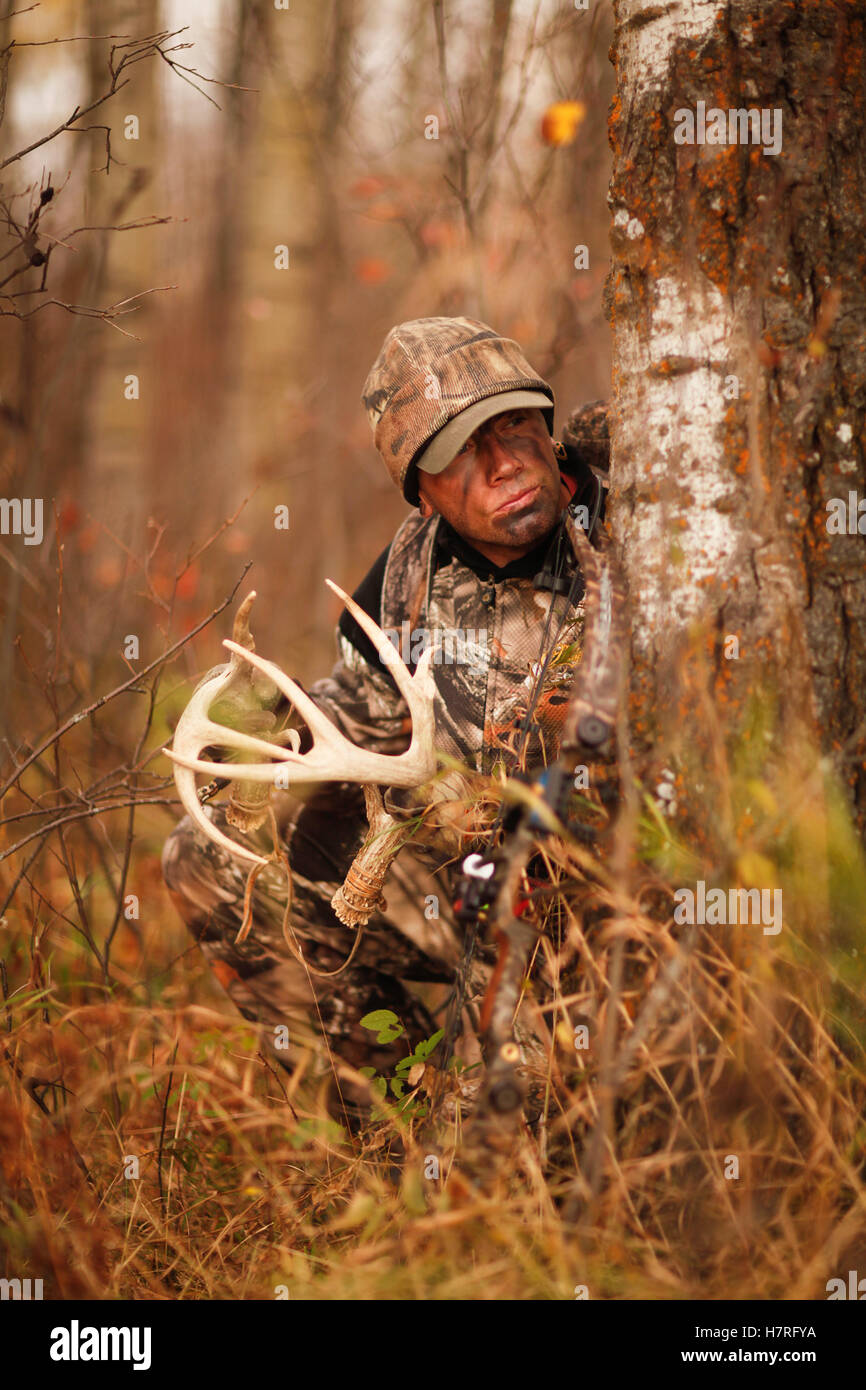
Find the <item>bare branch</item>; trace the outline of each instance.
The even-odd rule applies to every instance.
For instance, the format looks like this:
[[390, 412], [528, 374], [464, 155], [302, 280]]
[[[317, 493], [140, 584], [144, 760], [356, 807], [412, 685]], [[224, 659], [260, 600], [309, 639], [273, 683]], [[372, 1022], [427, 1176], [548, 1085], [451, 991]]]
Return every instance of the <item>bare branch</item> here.
[[19, 48], [45, 46], [57, 44], [84, 41], [92, 41], [128, 37], [121, 34], [95, 34], [91, 35], [66, 36], [43, 40], [37, 40], [23, 41], [13, 40], [8, 48]]
[[[218, 79], [204, 78], [193, 69], [184, 67], [167, 55], [193, 46], [189, 43], [177, 44], [168, 49], [164, 47], [169, 41], [176, 38], [189, 27], [185, 26], [177, 31], [165, 31], [121, 44], [113, 44], [109, 56], [110, 83], [107, 91], [83, 108], [76, 107], [70, 116], [53, 130], [0, 162], [0, 170], [53, 140], [59, 135], [67, 132], [80, 133], [90, 127], [79, 127], [74, 124], [103, 105], [127, 85], [130, 79], [122, 77], [124, 70], [147, 58], [159, 56], [185, 81], [190, 81], [183, 73], [192, 72], [202, 80], [225, 86], [229, 85]], [[58, 39], [19, 44], [14, 41], [0, 54], [7, 62], [14, 48], [78, 41], [89, 41], [127, 37], [122, 35], [98, 35], [74, 36], [68, 39]], [[207, 100], [212, 101], [200, 88], [196, 88]], [[106, 173], [111, 163], [110, 151], [106, 166]], [[115, 56], [121, 54], [119, 61], [115, 62]]]
[[[101, 225], [102, 224], [84, 225], [64, 234], [64, 239], [51, 238], [60, 244], [65, 244], [66, 240], [83, 232], [94, 231], [117, 231], [136, 230], [164, 224], [187, 221], [187, 218], [178, 218], [168, 215], [160, 216], [154, 214], [125, 223]], [[43, 233], [46, 237], [50, 237], [50, 233]]]
[[201, 631], [231, 604], [250, 567], [252, 562], [246, 564], [231, 592], [210, 614], [141, 671], [107, 694], [100, 697], [84, 710], [69, 719], [46, 739], [15, 770], [13, 774], [0, 788], [0, 800], [17, 781], [22, 773], [69, 731], [119, 695], [131, 689], [152, 671], [168, 662]]
[[10, 857], [37, 839], [41, 840], [46, 838], [55, 830], [62, 830], [66, 825], [106, 814], [118, 810], [144, 805], [160, 805], [173, 808], [181, 807], [179, 798], [152, 797], [135, 797], [122, 801], [113, 801], [91, 806], [81, 810], [73, 810], [32, 831], [0, 854], [0, 863]]
[[8, 157], [0, 163], [0, 171], [40, 147], [48, 143], [59, 135], [72, 129], [75, 134], [73, 122], [88, 114], [102, 105], [126, 85], [129, 79], [118, 84], [113, 84], [111, 90], [83, 109], [76, 107], [71, 116], [48, 134], [34, 141], [30, 145]]
[[[122, 328], [114, 319], [120, 315], [134, 312], [134, 308], [125, 308], [121, 307], [150, 294], [175, 289], [176, 285], [154, 287], [136, 294], [105, 309], [101, 309], [90, 306], [73, 305], [55, 298], [49, 299], [27, 311], [9, 310], [0, 308], [0, 316], [13, 316], [25, 321], [49, 305], [56, 305], [75, 315], [101, 319], [130, 339], [140, 341], [138, 336]], [[28, 293], [36, 293], [40, 291], [29, 291]]]

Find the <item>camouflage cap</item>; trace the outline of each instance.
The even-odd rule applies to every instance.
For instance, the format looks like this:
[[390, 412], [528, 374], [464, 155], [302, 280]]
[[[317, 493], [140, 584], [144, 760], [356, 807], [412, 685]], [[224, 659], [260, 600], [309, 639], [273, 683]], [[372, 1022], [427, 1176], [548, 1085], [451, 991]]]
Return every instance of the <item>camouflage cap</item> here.
[[[552, 434], [554, 395], [551, 387], [531, 368], [517, 342], [503, 337], [482, 322], [464, 317], [429, 317], [406, 322], [391, 328], [365, 383], [362, 396], [377, 446], [391, 477], [409, 502], [418, 504], [416, 469], [435, 473], [443, 470], [477, 426], [501, 410], [532, 405], [542, 409]], [[444, 431], [436, 447], [432, 443], [440, 431]], [[459, 426], [456, 417], [466, 414]]]

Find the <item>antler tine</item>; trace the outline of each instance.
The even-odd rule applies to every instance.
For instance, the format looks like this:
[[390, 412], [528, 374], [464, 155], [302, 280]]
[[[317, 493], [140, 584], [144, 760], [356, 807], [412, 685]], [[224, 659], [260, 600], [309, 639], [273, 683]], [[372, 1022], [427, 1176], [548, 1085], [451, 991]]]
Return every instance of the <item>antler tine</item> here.
[[254, 640], [251, 633], [249, 620], [252, 607], [257, 595], [255, 590], [251, 590], [247, 595], [238, 609], [233, 623], [232, 638], [235, 642], [251, 650], [255, 649]]
[[[313, 747], [304, 755], [281, 750], [281, 773], [291, 781], [344, 780], [399, 786], [417, 786], [432, 776], [435, 769], [435, 755], [433, 751], [433, 687], [428, 675], [433, 649], [425, 651], [413, 677], [406, 673], [410, 686], [407, 699], [412, 717], [412, 736], [409, 748], [401, 755], [377, 754], [351, 744], [321, 709], [277, 666], [227, 640], [225, 646], [271, 678], [295, 704], [313, 732]], [[257, 764], [231, 764], [233, 775], [242, 780], [266, 782], [274, 779], [277, 770], [272, 766]], [[183, 764], [208, 775], [222, 775], [225, 766], [194, 759]], [[317, 746], [326, 750], [316, 759]]]
[[175, 781], [181, 801], [188, 815], [206, 836], [234, 855], [255, 864], [265, 865], [268, 861], [266, 858], [252, 852], [222, 832], [207, 816], [199, 801], [195, 784], [195, 775], [179, 758], [174, 758], [175, 766]]
[[[182, 804], [191, 818], [204, 834], [227, 850], [253, 863], [266, 863], [266, 860], [243, 847], [219, 830], [207, 817], [199, 801], [195, 783], [195, 775], [190, 765], [202, 747], [212, 740], [211, 730], [216, 731], [221, 739], [227, 733], [235, 732], [216, 725], [207, 717], [207, 711], [213, 701], [234, 678], [235, 672], [229, 668], [210, 680], [204, 682], [194, 694], [179, 720], [174, 736], [174, 750], [163, 750], [175, 763], [175, 781]], [[218, 775], [225, 774], [225, 764], [218, 766]]]
[[239, 657], [264, 673], [273, 681], [296, 708], [313, 733], [314, 741], [319, 738], [326, 743], [334, 744], [339, 741], [339, 732], [334, 725], [305, 692], [275, 664], [230, 640], [226, 639], [223, 644], [234, 656]]
[[230, 763], [207, 760], [191, 754], [181, 754], [175, 751], [165, 750], [166, 754], [176, 764], [186, 769], [208, 775], [225, 779], [229, 773], [231, 781], [258, 782], [266, 783], [275, 781], [278, 771], [287, 781], [313, 781], [318, 779], [314, 774], [309, 773], [305, 776], [298, 776], [298, 769], [303, 770], [305, 765], [302, 761], [277, 764], [269, 763]]
[[[251, 753], [259, 753], [265, 756], [287, 761], [291, 760], [293, 753], [277, 744], [215, 722], [206, 717], [197, 721], [197, 731], [202, 737], [202, 747], [210, 745], [220, 745]], [[166, 749], [167, 756], [175, 756], [170, 750]]]
[[[425, 704], [427, 669], [432, 659], [432, 650], [425, 651], [416, 668], [416, 674], [414, 678], [403, 661], [398, 649], [369, 615], [357, 604], [355, 600], [330, 579], [325, 579], [326, 583], [343, 602], [358, 624], [375, 646], [381, 659], [391, 672], [400, 691], [414, 716], [415, 708]], [[420, 682], [418, 678], [418, 671], [422, 672]], [[421, 690], [422, 682], [425, 688]]]

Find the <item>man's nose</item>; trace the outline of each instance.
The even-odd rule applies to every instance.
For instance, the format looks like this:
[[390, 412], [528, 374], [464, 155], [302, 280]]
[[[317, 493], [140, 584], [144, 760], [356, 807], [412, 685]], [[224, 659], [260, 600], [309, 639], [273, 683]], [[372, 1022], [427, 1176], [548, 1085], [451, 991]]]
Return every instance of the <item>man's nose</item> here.
[[487, 480], [489, 485], [511, 476], [522, 468], [522, 464], [509, 442], [502, 440], [495, 435], [490, 434], [483, 443], [484, 458]]

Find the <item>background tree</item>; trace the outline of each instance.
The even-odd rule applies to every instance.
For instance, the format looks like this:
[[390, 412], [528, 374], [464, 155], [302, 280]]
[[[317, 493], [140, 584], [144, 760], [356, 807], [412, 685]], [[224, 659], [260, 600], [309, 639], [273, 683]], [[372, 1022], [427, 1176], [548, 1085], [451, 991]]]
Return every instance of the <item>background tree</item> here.
[[[720, 809], [719, 832], [725, 838], [727, 798], [714, 740], [749, 733], [759, 703], [774, 753], [784, 761], [805, 743], [823, 747], [847, 785], [862, 828], [866, 823], [866, 572], [863, 535], [828, 532], [828, 500], [865, 494], [866, 356], [862, 331], [866, 306], [866, 66], [864, 5], [820, 0], [655, 5], [647, 0], [616, 0], [614, 45], [617, 91], [611, 117], [612, 264], [608, 287], [614, 353], [613, 524], [632, 593], [637, 727], [680, 750], [697, 734], [688, 759], [701, 767], [699, 801]], [[754, 108], [778, 114], [782, 146], [770, 154], [758, 143], [677, 143], [678, 112], [696, 113], [701, 102], [706, 111]], [[808, 775], [809, 756], [798, 762], [798, 777]]]

